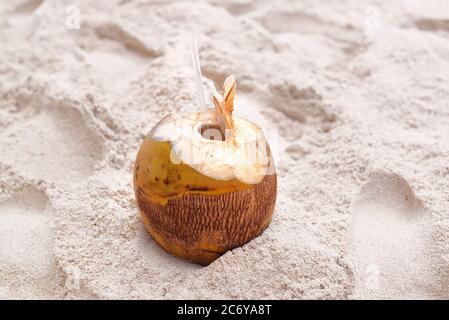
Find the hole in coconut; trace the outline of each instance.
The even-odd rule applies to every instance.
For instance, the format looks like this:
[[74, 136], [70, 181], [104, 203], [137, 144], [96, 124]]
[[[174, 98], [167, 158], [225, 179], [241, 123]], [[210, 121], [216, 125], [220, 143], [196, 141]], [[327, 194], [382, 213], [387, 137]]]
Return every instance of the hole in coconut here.
[[204, 139], [216, 141], [224, 141], [226, 137], [222, 133], [218, 124], [214, 124], [206, 123], [205, 124], [201, 124], [198, 131]]

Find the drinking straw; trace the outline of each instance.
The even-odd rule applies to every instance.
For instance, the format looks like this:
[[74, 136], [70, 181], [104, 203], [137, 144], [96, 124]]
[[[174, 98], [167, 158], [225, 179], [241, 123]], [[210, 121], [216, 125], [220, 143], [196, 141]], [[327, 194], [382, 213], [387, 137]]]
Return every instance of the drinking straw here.
[[197, 87], [199, 103], [200, 108], [205, 108], [205, 101], [202, 82], [202, 77], [199, 58], [198, 47], [196, 39], [193, 35], [190, 40], [191, 54], [193, 67], [197, 84]]

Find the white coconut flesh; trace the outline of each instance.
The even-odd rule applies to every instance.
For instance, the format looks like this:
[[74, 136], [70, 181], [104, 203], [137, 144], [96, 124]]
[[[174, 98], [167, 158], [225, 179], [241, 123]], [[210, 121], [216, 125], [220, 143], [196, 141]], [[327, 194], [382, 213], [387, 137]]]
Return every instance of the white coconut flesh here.
[[234, 128], [226, 131], [224, 139], [218, 128], [216, 113], [212, 110], [204, 112], [179, 115], [172, 114], [163, 118], [153, 129], [149, 134], [152, 139], [158, 141], [166, 141], [170, 143], [172, 149], [171, 160], [178, 164], [180, 160], [202, 174], [217, 180], [227, 180], [236, 179], [244, 183], [251, 184], [259, 183], [269, 172], [270, 164], [270, 156], [265, 137], [262, 130], [254, 124], [237, 116], [233, 116]]

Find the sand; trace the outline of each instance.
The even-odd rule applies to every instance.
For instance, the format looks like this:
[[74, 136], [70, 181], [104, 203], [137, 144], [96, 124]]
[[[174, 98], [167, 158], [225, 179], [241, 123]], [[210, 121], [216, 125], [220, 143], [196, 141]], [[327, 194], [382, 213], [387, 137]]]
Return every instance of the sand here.
[[[19, 0], [0, 3], [0, 298], [77, 299], [206, 299], [211, 298], [306, 299], [449, 298], [449, 165], [449, 6], [447, 1], [217, 1], [83, 1]], [[199, 110], [189, 54], [189, 36], [193, 34], [198, 38], [205, 90], [233, 72], [238, 82], [236, 112], [275, 134], [269, 136], [276, 159], [278, 174], [278, 199], [272, 223], [262, 235], [241, 248], [229, 252], [207, 267], [199, 267], [166, 254], [145, 231], [137, 210], [132, 189], [132, 172], [135, 156], [144, 136], [166, 113]]]

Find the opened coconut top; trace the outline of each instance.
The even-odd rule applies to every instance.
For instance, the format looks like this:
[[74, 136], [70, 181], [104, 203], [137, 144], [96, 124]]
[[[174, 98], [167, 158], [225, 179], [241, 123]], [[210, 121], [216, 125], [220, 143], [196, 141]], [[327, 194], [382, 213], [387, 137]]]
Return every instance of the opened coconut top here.
[[[225, 80], [222, 94], [216, 94], [211, 98], [215, 106], [215, 110], [185, 114], [171, 114], [163, 118], [153, 129], [150, 133], [151, 138], [158, 141], [169, 141], [172, 147], [172, 161], [176, 162], [180, 160], [202, 174], [217, 180], [230, 180], [235, 178], [244, 183], [252, 184], [260, 182], [267, 173], [270, 166], [270, 156], [268, 147], [262, 130], [254, 124], [244, 119], [232, 115], [236, 84], [235, 78], [231, 75]], [[204, 129], [206, 128], [207, 136]]]

